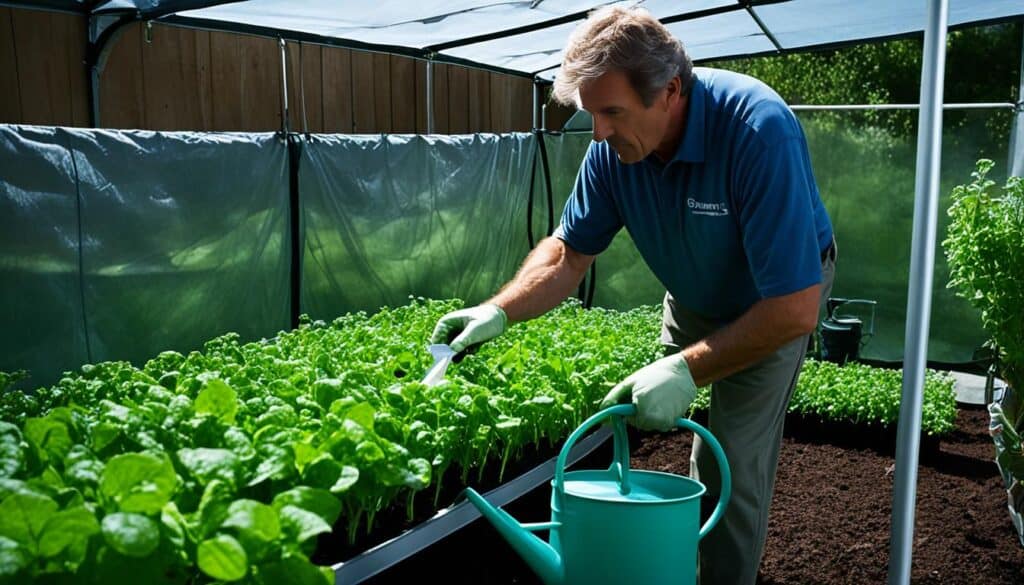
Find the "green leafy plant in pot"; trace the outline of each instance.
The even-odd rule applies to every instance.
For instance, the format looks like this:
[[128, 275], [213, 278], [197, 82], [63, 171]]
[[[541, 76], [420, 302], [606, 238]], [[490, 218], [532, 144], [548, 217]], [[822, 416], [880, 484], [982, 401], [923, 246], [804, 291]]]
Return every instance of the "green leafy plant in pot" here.
[[1024, 546], [1024, 521], [1019, 513], [1024, 507], [1024, 406], [1024, 345], [1024, 180], [1020, 177], [1010, 177], [1002, 188], [987, 176], [995, 164], [989, 159], [980, 159], [972, 176], [972, 183], [955, 187], [952, 194], [953, 202], [948, 212], [951, 218], [947, 236], [943, 243], [951, 274], [948, 286], [981, 311], [982, 324], [988, 334], [1003, 376], [1009, 386], [1001, 399], [988, 405], [991, 418], [990, 430], [996, 446], [996, 461], [1008, 488], [1010, 513]]

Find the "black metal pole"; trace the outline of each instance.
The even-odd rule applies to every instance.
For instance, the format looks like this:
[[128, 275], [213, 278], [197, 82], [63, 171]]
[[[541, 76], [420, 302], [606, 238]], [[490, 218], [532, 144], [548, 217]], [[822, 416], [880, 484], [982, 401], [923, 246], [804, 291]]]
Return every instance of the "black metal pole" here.
[[290, 258], [290, 307], [291, 329], [298, 328], [301, 309], [301, 263], [303, 248], [303, 240], [301, 236], [301, 209], [299, 197], [299, 169], [302, 147], [302, 140], [300, 136], [287, 134], [289, 187], [289, 229], [291, 253]]

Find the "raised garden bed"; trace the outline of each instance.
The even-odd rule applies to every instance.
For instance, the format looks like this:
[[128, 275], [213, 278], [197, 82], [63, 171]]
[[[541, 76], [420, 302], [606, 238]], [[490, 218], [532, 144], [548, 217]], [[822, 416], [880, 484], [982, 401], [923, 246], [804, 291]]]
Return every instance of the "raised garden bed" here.
[[[324, 583], [333, 577], [330, 567], [411, 528], [451, 503], [464, 485], [487, 491], [553, 455], [564, 437], [592, 412], [610, 386], [658, 355], [656, 307], [621, 313], [566, 305], [540, 319], [516, 327], [449, 371], [449, 382], [432, 388], [416, 382], [430, 365], [423, 344], [437, 318], [457, 303], [414, 299], [409, 305], [369, 315], [346, 315], [329, 324], [314, 321], [265, 342], [241, 344], [235, 335], [220, 336], [189, 356], [167, 351], [139, 368], [120, 361], [88, 365], [31, 398], [8, 392], [0, 403], [0, 508], [31, 511], [0, 522], [4, 564], [0, 578], [66, 577], [78, 582], [107, 582], [128, 574], [154, 582], [199, 584], [215, 580], [261, 585], [286, 575], [293, 583]], [[802, 415], [886, 424], [898, 409], [898, 378], [876, 371], [833, 370], [829, 364], [807, 362], [807, 379], [824, 381], [798, 388], [794, 403]], [[926, 429], [940, 432], [950, 427], [952, 389], [935, 378], [925, 394]], [[848, 380], [876, 379], [851, 393]], [[525, 521], [546, 519], [547, 507], [525, 517]]]

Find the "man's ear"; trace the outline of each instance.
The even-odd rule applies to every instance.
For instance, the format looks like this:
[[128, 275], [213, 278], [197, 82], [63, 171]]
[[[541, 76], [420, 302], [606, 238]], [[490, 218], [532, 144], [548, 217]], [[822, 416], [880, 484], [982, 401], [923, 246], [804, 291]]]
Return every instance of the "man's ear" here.
[[670, 80], [665, 87], [664, 100], [662, 103], [660, 93], [657, 103], [666, 111], [670, 110], [673, 106], [681, 97], [681, 78], [677, 75]]
[[681, 93], [682, 85], [680, 76], [676, 74], [669, 82], [666, 87], [666, 95], [668, 103], [671, 104], [673, 100], [677, 100], [681, 98]]

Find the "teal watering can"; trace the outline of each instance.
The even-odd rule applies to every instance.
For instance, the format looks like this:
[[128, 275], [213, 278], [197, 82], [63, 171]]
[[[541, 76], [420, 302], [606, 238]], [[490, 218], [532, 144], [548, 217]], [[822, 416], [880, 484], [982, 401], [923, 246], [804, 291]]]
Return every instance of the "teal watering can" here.
[[[462, 494], [472, 502], [547, 585], [614, 584], [649, 585], [693, 585], [696, 581], [698, 543], [719, 521], [729, 500], [732, 479], [722, 447], [708, 430], [688, 419], [678, 418], [676, 426], [691, 430], [701, 437], [712, 450], [721, 471], [721, 493], [716, 508], [705, 524], [700, 527], [700, 500], [707, 488], [692, 478], [661, 472], [629, 469], [629, 447], [623, 416], [636, 415], [635, 405], [617, 405], [593, 415], [569, 436], [557, 459], [552, 487], [550, 522], [522, 524], [501, 509], [493, 506], [472, 488], [466, 488]], [[565, 471], [566, 460], [574, 443], [588, 430], [609, 416], [613, 419], [614, 461], [607, 470]], [[531, 532], [549, 530], [549, 543]]]

